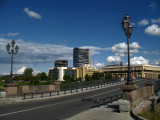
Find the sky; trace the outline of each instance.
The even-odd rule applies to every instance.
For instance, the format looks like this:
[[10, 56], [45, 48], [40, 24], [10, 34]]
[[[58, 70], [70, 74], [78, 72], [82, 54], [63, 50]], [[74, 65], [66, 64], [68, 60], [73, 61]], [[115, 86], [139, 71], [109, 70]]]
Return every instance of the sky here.
[[160, 43], [160, 0], [86, 0], [24, 0], [26, 1], [18, 0], [0, 0], [0, 75], [9, 74], [11, 67], [11, 55], [6, 52], [6, 45], [14, 39], [19, 48], [18, 54], [14, 56], [13, 73], [22, 74], [25, 68], [33, 68], [35, 74], [39, 72], [48, 72], [50, 67], [54, 67], [54, 61], [57, 60], [65, 59], [69, 61], [69, 67], [73, 67], [73, 48], [77, 47], [91, 49], [91, 58], [92, 64], [99, 68], [107, 65], [118, 64], [122, 61], [125, 66], [127, 63], [127, 39], [122, 28], [121, 23], [126, 13], [131, 17], [130, 21], [133, 26], [133, 32], [130, 39], [131, 64], [139, 64], [160, 65], [160, 51], [159, 47]]

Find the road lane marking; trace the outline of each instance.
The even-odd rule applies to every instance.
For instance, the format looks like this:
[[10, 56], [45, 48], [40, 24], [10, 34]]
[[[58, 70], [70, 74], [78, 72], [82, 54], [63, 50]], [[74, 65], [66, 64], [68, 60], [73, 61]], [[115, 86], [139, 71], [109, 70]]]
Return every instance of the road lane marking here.
[[[52, 106], [62, 104], [76, 101], [80, 100], [82, 99], [74, 99], [76, 100], [72, 100], [58, 103], [46, 105], [45, 106], [41, 106], [33, 108], [22, 110], [14, 112], [7, 113], [3, 114], [0, 115], [0, 117], [9, 115], [16, 114], [28, 111], [39, 109]], [[90, 96], [87, 97], [93, 97], [101, 95], [115, 91], [120, 90], [120, 88], [116, 89], [105, 92], [98, 94]], [[141, 84], [142, 82], [138, 83]], [[145, 82], [143, 82], [143, 83], [144, 83]]]
[[[22, 110], [14, 112], [3, 114], [0, 115], [0, 117], [3, 116], [11, 115], [12, 114], [16, 114], [24, 112], [38, 109], [52, 106], [56, 105], [61, 104], [72, 102], [77, 101], [82, 99], [74, 99], [76, 100], [72, 100], [58, 103], [52, 104], [47, 105], [33, 108]], [[104, 94], [118, 90], [119, 89], [116, 89], [103, 93], [91, 96], [88, 97], [92, 97]]]

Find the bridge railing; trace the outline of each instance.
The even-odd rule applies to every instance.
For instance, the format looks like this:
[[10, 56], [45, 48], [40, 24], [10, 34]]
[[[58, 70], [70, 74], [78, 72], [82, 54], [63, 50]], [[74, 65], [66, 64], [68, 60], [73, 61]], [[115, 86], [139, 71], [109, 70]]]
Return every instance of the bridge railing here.
[[[46, 96], [60, 95], [61, 94], [59, 93], [64, 94], [70, 93], [77, 92], [85, 90], [94, 89], [102, 87], [109, 86], [119, 83], [125, 83], [125, 81], [120, 81], [118, 78], [117, 80], [115, 79], [113, 80], [108, 80], [98, 81], [94, 81], [90, 82], [90, 81], [70, 83], [71, 84], [70, 86], [67, 82], [67, 86], [65, 86], [63, 85], [60, 90], [47, 91], [35, 92], [31, 92], [23, 93], [22, 95], [24, 100], [26, 99], [30, 99], [28, 98], [33, 99], [34, 97], [38, 97], [37, 96], [42, 98]], [[27, 97], [28, 96], [30, 97]]]
[[106, 103], [110, 103], [119, 99], [122, 98], [122, 92], [120, 92], [120, 93], [107, 96], [99, 98], [98, 97], [95, 101], [95, 104], [99, 105], [97, 106], [108, 104]]

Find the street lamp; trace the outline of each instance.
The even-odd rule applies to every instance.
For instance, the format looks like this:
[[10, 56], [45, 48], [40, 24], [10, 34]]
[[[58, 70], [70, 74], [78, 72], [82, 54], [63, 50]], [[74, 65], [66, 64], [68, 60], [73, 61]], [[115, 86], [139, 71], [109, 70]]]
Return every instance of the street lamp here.
[[[11, 54], [11, 72], [10, 72], [10, 81], [12, 81], [12, 75], [13, 75], [12, 68], [13, 67], [13, 55], [16, 55], [18, 53], [18, 50], [19, 50], [19, 46], [17, 45], [15, 46], [15, 41], [14, 40], [12, 40], [11, 45], [9, 43], [7, 44], [6, 49], [8, 53]], [[14, 46], [15, 46], [15, 47]], [[10, 49], [11, 48], [11, 49]]]
[[130, 38], [133, 31], [133, 27], [130, 23], [130, 18], [128, 14], [126, 14], [122, 22], [122, 26], [126, 36], [127, 36], [127, 42], [128, 56], [128, 76], [127, 80], [126, 85], [132, 85], [133, 83], [131, 78], [130, 63], [130, 57], [129, 42], [129, 38]]
[[121, 68], [121, 80], [122, 78], [122, 68], [123, 64], [121, 60], [120, 64]]

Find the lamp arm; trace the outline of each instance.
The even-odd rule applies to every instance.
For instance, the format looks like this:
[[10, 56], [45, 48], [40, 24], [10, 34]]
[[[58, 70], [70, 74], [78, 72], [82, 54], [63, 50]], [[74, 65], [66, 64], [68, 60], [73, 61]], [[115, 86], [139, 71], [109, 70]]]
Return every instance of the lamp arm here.
[[8, 51], [7, 50], [8, 54], [12, 54], [10, 53], [12, 52]]

